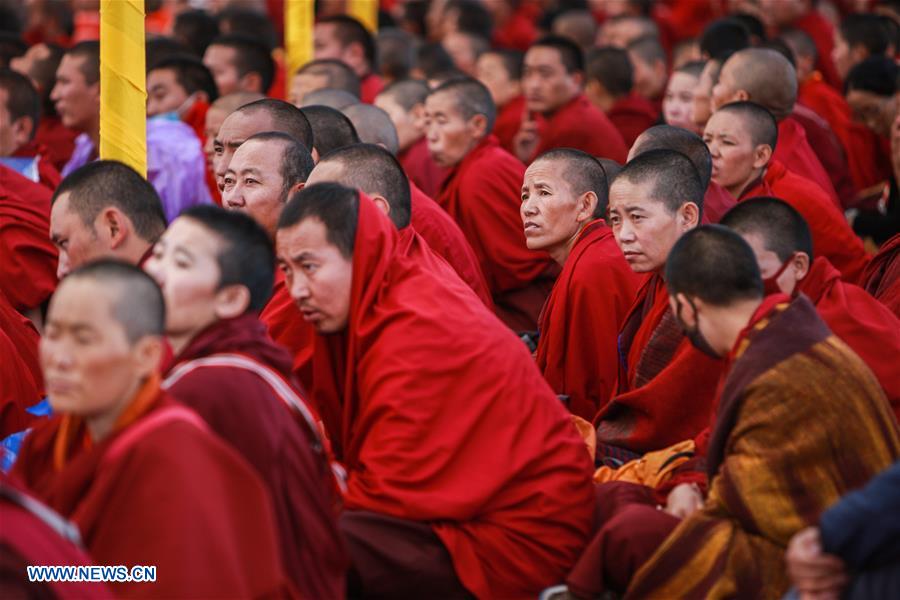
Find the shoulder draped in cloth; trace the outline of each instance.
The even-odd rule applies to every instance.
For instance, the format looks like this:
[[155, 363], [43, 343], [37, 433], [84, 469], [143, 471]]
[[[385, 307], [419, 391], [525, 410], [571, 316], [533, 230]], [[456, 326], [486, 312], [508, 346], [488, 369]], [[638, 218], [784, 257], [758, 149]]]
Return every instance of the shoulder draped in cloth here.
[[900, 318], [900, 232], [883, 244], [864, 271], [860, 285], [874, 297], [887, 307]]

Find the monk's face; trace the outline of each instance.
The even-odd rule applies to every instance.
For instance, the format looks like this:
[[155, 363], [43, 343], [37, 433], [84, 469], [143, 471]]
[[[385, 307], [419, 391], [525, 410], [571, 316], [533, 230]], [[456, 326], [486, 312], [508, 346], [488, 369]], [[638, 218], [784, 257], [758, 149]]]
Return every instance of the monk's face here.
[[590, 193], [580, 195], [574, 194], [566, 178], [566, 166], [559, 161], [539, 160], [530, 165], [525, 174], [521, 196], [520, 215], [523, 222], [527, 248], [534, 250], [547, 250], [555, 260], [561, 263], [565, 262], [569, 252], [583, 225], [591, 219], [596, 203], [596, 196]]
[[147, 76], [147, 116], [153, 116], [169, 112], [181, 112], [189, 106], [189, 99], [192, 95], [178, 82], [175, 69], [161, 68], [150, 71]]
[[209, 168], [214, 168], [214, 161], [215, 157], [214, 142], [216, 136], [227, 115], [226, 112], [218, 108], [210, 107], [206, 113], [204, 133], [205, 137], [204, 146], [203, 150], [206, 158], [206, 163]]
[[702, 133], [702, 129], [697, 126], [693, 120], [694, 93], [698, 83], [698, 78], [683, 72], [676, 72], [669, 78], [662, 106], [663, 114], [665, 122], [670, 125], [683, 128], [696, 133]]
[[719, 74], [718, 81], [712, 88], [711, 103], [711, 108], [714, 111], [728, 103], [742, 99], [746, 99], [739, 96], [739, 88], [733, 76], [735, 61], [731, 60], [724, 64]]
[[745, 187], [760, 175], [767, 163], [771, 153], [765, 151], [769, 146], [758, 146], [753, 143], [750, 132], [742, 121], [733, 114], [720, 110], [712, 115], [704, 131], [703, 138], [709, 149], [712, 160], [712, 180], [727, 190], [735, 197], [739, 196]]
[[221, 250], [222, 243], [218, 236], [196, 221], [188, 217], [178, 217], [169, 227], [154, 246], [152, 255], [143, 268], [155, 280], [162, 290], [166, 305], [166, 333], [175, 343], [190, 339], [197, 333], [217, 320], [217, 305], [219, 290], [220, 270], [216, 259]]
[[50, 218], [50, 236], [59, 253], [57, 276], [61, 279], [74, 269], [94, 259], [110, 255], [111, 253], [103, 241], [95, 224], [87, 224], [74, 210], [70, 210], [69, 193], [65, 191], [57, 198], [52, 207]]
[[408, 111], [391, 96], [386, 94], [380, 94], [375, 101], [375, 106], [385, 111], [392, 121], [397, 132], [400, 151], [405, 150], [419, 140], [422, 136], [424, 124], [424, 105], [418, 104]]
[[335, 333], [345, 330], [349, 319], [352, 276], [352, 260], [344, 256], [337, 246], [328, 241], [326, 226], [317, 218], [308, 218], [293, 226], [278, 230], [276, 237], [276, 247], [279, 265], [284, 273], [289, 292], [304, 318], [321, 334]]
[[483, 115], [476, 115], [467, 120], [463, 116], [457, 105], [457, 100], [454, 92], [440, 92], [427, 97], [425, 105], [425, 122], [426, 138], [429, 152], [436, 164], [443, 167], [452, 167], [459, 163], [479, 142], [485, 134], [485, 124]]
[[611, 185], [608, 211], [610, 225], [617, 243], [633, 271], [639, 273], [650, 272], [662, 268], [671, 249], [682, 234], [697, 225], [696, 216], [688, 212], [684, 205], [676, 212], [672, 213], [664, 202], [653, 198], [652, 182], [636, 184], [620, 177]]
[[140, 340], [132, 344], [127, 337], [125, 329], [115, 316], [114, 304], [117, 291], [102, 289], [102, 283], [88, 278], [77, 278], [61, 282], [50, 303], [44, 335], [41, 341], [40, 358], [48, 398], [54, 412], [75, 414], [90, 420], [114, 420], [135, 394], [143, 379], [151, 374], [155, 365], [146, 363], [145, 349]]
[[498, 108], [503, 106], [521, 94], [521, 85], [518, 80], [512, 79], [501, 56], [496, 53], [489, 52], [481, 55], [476, 62], [476, 76], [488, 89], [495, 104]]
[[555, 48], [538, 46], [529, 49], [525, 57], [522, 84], [528, 110], [543, 113], [549, 113], [558, 109], [573, 99], [581, 90], [583, 79], [582, 73], [576, 72], [568, 72], [563, 62], [561, 52]]
[[278, 221], [287, 196], [281, 169], [284, 145], [276, 142], [251, 141], [241, 145], [235, 152], [226, 170], [223, 182], [222, 200], [224, 208], [245, 212], [261, 225], [273, 239]]
[[809, 264], [809, 257], [804, 253], [798, 252], [788, 259], [788, 263], [783, 270], [783, 262], [776, 253], [767, 248], [763, 236], [755, 232], [739, 232], [754, 251], [762, 280], [766, 280], [776, 275], [781, 270], [781, 274], [774, 280], [780, 292], [792, 296], [797, 285], [807, 275]]
[[707, 61], [694, 91], [691, 117], [697, 127], [702, 129], [706, 124], [711, 115], [711, 97], [714, 77], [718, 68], [718, 64], [714, 61]]
[[100, 93], [100, 80], [92, 83], [88, 82], [82, 70], [88, 60], [87, 57], [68, 54], [63, 56], [56, 73], [56, 82], [51, 93], [51, 98], [64, 126], [78, 131], [87, 132], [91, 131], [99, 121]]
[[265, 111], [257, 110], [253, 111], [240, 111], [234, 112], [227, 116], [220, 127], [213, 144], [214, 154], [214, 168], [217, 180], [224, 181], [225, 173], [236, 150], [248, 138], [258, 133], [275, 130], [275, 128], [270, 117]]
[[243, 82], [236, 65], [238, 56], [238, 50], [228, 46], [213, 44], [207, 47], [203, 59], [204, 64], [212, 74], [220, 96], [243, 90]]
[[308, 72], [306, 73], [297, 73], [291, 80], [288, 97], [288, 101], [296, 107], [301, 107], [305, 96], [311, 92], [329, 87], [329, 76], [324, 73], [317, 74]]

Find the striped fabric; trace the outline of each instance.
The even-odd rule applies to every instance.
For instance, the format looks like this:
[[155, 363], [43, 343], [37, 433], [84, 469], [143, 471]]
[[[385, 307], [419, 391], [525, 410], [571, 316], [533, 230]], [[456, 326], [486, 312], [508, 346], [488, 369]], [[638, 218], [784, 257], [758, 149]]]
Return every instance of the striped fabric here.
[[900, 456], [900, 439], [895, 421], [880, 386], [866, 365], [824, 326], [809, 301], [802, 296], [790, 304], [782, 304], [755, 325], [744, 340], [724, 388], [708, 454], [711, 476], [710, 490], [704, 507], [682, 522], [631, 582], [627, 598], [780, 598], [789, 587], [782, 556], [793, 533], [816, 523], [820, 514], [847, 491], [860, 486]]

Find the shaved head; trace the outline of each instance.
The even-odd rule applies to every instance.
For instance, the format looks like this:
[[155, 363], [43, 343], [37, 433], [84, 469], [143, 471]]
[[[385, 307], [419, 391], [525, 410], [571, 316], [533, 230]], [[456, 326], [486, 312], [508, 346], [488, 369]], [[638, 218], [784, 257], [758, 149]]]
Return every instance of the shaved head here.
[[696, 168], [687, 156], [674, 150], [661, 149], [643, 152], [628, 162], [617, 176], [614, 182], [626, 181], [636, 186], [649, 185], [649, 196], [663, 203], [670, 213], [674, 214], [686, 203], [692, 202], [702, 211], [705, 189]]
[[609, 182], [606, 171], [600, 161], [591, 155], [579, 150], [568, 148], [558, 148], [546, 152], [535, 159], [532, 164], [543, 162], [550, 162], [557, 166], [574, 196], [580, 196], [588, 192], [594, 192], [598, 199], [593, 218], [602, 218], [606, 213], [608, 204], [609, 188]]
[[308, 63], [296, 71], [295, 77], [306, 76], [321, 77], [323, 85], [319, 89], [339, 89], [360, 98], [360, 80], [356, 73], [347, 65], [339, 60], [333, 59], [320, 59]]
[[352, 123], [344, 114], [337, 110], [324, 106], [312, 106], [301, 109], [312, 127], [315, 141], [315, 147], [321, 157], [341, 147], [359, 143], [359, 139]]
[[765, 249], [776, 254], [781, 262], [787, 261], [795, 252], [803, 252], [813, 260], [813, 242], [807, 222], [799, 212], [781, 199], [770, 197], [755, 197], [740, 202], [725, 214], [720, 223], [744, 236], [751, 235], [758, 236], [762, 241]]
[[[323, 157], [310, 177], [310, 185], [329, 181], [360, 190], [370, 197], [380, 196], [387, 200], [390, 207], [389, 217], [398, 229], [403, 229], [409, 225], [411, 214], [411, 202], [409, 182], [401, 165], [392, 154], [380, 146], [368, 143], [361, 143], [341, 148]], [[338, 169], [330, 168], [338, 165]]]
[[429, 93], [428, 85], [422, 80], [407, 79], [393, 83], [378, 95], [392, 99], [407, 112], [411, 111], [417, 104], [423, 104]]
[[252, 115], [258, 113], [266, 114], [271, 119], [271, 126], [266, 130], [277, 131], [289, 135], [301, 142], [308, 148], [314, 147], [314, 135], [311, 125], [302, 111], [291, 104], [277, 99], [266, 98], [242, 106], [235, 111], [247, 115]]
[[383, 110], [371, 104], [357, 104], [346, 108], [342, 111], [351, 121], [361, 142], [368, 144], [378, 144], [395, 156], [399, 151], [399, 141], [396, 129], [389, 115]]
[[804, 31], [796, 28], [789, 28], [781, 32], [779, 36], [791, 49], [796, 59], [803, 57], [809, 58], [815, 61], [818, 57], [818, 50], [812, 37]]
[[428, 96], [449, 95], [453, 98], [453, 103], [466, 121], [477, 115], [483, 115], [487, 121], [486, 128], [487, 133], [492, 132], [496, 116], [496, 108], [489, 91], [483, 84], [472, 78], [464, 77], [449, 80], [436, 87]]
[[744, 91], [748, 99], [765, 107], [779, 120], [783, 119], [791, 113], [796, 102], [798, 82], [795, 69], [785, 57], [775, 50], [764, 48], [748, 48], [735, 53], [724, 64], [719, 75], [719, 86], [723, 86], [722, 94], [732, 97], [740, 91]]
[[211, 109], [216, 109], [228, 114], [232, 113], [239, 108], [245, 105], [265, 98], [263, 94], [256, 92], [248, 92], [243, 91], [236, 92], [222, 96], [215, 100], [210, 106]]
[[712, 164], [710, 153], [702, 138], [694, 133], [682, 128], [668, 125], [657, 125], [646, 130], [637, 137], [629, 153], [630, 160], [646, 152], [653, 150], [672, 150], [680, 153], [690, 159], [694, 166], [705, 190], [711, 178]]
[[317, 105], [330, 107], [336, 110], [342, 110], [360, 102], [359, 98], [348, 92], [343, 90], [326, 88], [312, 91], [304, 95], [303, 99], [301, 103], [301, 108]]
[[739, 120], [750, 134], [753, 146], [768, 145], [774, 151], [777, 143], [778, 133], [778, 125], [772, 113], [762, 106], [753, 102], [733, 102], [720, 108], [715, 112], [727, 114], [730, 118]]

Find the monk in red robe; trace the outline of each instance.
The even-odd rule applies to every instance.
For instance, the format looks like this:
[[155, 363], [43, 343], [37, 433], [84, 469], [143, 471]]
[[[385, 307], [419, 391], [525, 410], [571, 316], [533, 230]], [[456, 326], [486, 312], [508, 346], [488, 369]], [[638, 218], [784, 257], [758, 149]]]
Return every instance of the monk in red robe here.
[[153, 116], [161, 114], [172, 113], [192, 128], [201, 144], [205, 143], [206, 114], [211, 104], [218, 98], [218, 92], [212, 74], [199, 58], [184, 55], [168, 57], [149, 66], [147, 77], [147, 116]]
[[748, 48], [737, 52], [723, 64], [718, 81], [713, 89], [712, 104], [715, 110], [733, 101], [752, 101], [768, 109], [778, 122], [778, 135], [780, 143], [776, 149], [774, 157], [793, 173], [812, 180], [824, 190], [838, 209], [840, 204], [834, 185], [809, 143], [804, 129], [801, 124], [791, 117], [796, 99], [797, 82], [796, 71], [786, 58], [775, 50], [759, 48]]
[[528, 164], [535, 157], [553, 148], [569, 147], [581, 150], [598, 157], [609, 158], [623, 163], [627, 153], [627, 148], [619, 132], [603, 112], [591, 104], [583, 92], [584, 82], [584, 61], [581, 49], [569, 39], [557, 36], [549, 36], [535, 43], [526, 54], [522, 80], [527, 112], [514, 141], [515, 155]]
[[248, 216], [212, 207], [194, 207], [176, 219], [161, 238], [145, 268], [161, 287], [166, 303], [166, 331], [176, 357], [162, 385], [170, 394], [197, 412], [217, 434], [242, 455], [256, 471], [269, 489], [280, 536], [282, 558], [286, 571], [303, 597], [314, 598], [343, 596], [345, 559], [337, 528], [337, 492], [316, 414], [294, 387], [289, 352], [273, 344], [256, 315], [268, 299], [275, 271], [274, 256], [268, 234]]
[[721, 223], [738, 232], [754, 250], [768, 293], [782, 293], [793, 296], [803, 293], [812, 301], [821, 317], [833, 332], [861, 357], [877, 377], [896, 414], [900, 420], [900, 373], [895, 358], [900, 355], [900, 320], [887, 308], [858, 286], [842, 281], [839, 273], [824, 256], [814, 257], [810, 230], [799, 212], [783, 201], [773, 198], [754, 198], [741, 202]]
[[791, 1], [777, 0], [761, 0], [761, 13], [765, 18], [772, 34], [777, 34], [778, 30], [790, 28], [796, 28], [805, 32], [813, 41], [817, 49], [816, 56], [815, 68], [822, 73], [826, 82], [833, 87], [840, 88], [842, 79], [832, 59], [835, 32], [832, 24], [817, 9], [813, 0], [795, 0]]
[[144, 272], [126, 263], [104, 259], [71, 273], [60, 285], [51, 302], [41, 352], [41, 362], [54, 418], [35, 427], [25, 440], [13, 472], [37, 497], [77, 525], [93, 560], [102, 565], [140, 565], [156, 567], [155, 582], [110, 583], [111, 590], [119, 597], [211, 597], [215, 596], [268, 597], [289, 591], [278, 549], [278, 539], [270, 499], [261, 481], [245, 461], [207, 428], [202, 418], [161, 391], [157, 370], [163, 350], [164, 304], [159, 288]]
[[0, 165], [0, 263], [0, 288], [17, 311], [30, 312], [29, 316], [36, 316], [40, 307], [49, 298], [56, 286], [56, 272], [57, 252], [49, 238], [50, 191], [42, 185], [31, 181], [4, 165]]
[[800, 212], [806, 220], [812, 233], [814, 250], [817, 256], [824, 256], [840, 271], [844, 280], [851, 282], [857, 281], [866, 265], [868, 258], [861, 241], [853, 232], [843, 215], [828, 199], [822, 190], [813, 182], [794, 173], [773, 157], [773, 146], [785, 143], [778, 135], [778, 130], [772, 115], [762, 106], [749, 102], [736, 102], [719, 108], [709, 120], [704, 135], [713, 158], [713, 178], [740, 201], [756, 196], [773, 196], [783, 199]]
[[712, 160], [709, 150], [701, 137], [683, 128], [667, 125], [658, 125], [646, 130], [636, 139], [629, 152], [629, 160], [649, 150], [672, 150], [682, 153], [690, 159], [696, 169], [705, 190], [702, 207], [701, 224], [717, 223], [726, 212], [738, 202], [727, 190], [712, 180]]
[[491, 50], [479, 56], [476, 62], [476, 76], [489, 90], [497, 108], [497, 116], [493, 131], [501, 146], [509, 152], [514, 153], [514, 139], [519, 130], [526, 108], [525, 98], [522, 92], [521, 80], [523, 65], [523, 53], [516, 50]]
[[863, 273], [860, 283], [871, 295], [887, 307], [900, 318], [900, 234], [896, 234], [882, 245], [878, 253], [872, 259]]
[[33, 348], [22, 348], [17, 346], [14, 332], [9, 331], [10, 326], [22, 328], [18, 313], [14, 311], [0, 291], [0, 439], [28, 428], [33, 419], [25, 410], [42, 399], [42, 382], [34, 378], [27, 360], [27, 354], [36, 350], [37, 345], [36, 340]]
[[341, 392], [332, 410], [339, 418], [325, 423], [349, 477], [341, 526], [349, 545], [353, 565], [349, 593], [385, 597], [425, 596], [530, 597], [564, 576], [584, 542], [594, 519], [589, 457], [563, 406], [545, 383], [525, 348], [411, 229], [399, 232], [370, 198], [336, 184], [324, 183], [307, 187], [291, 199], [281, 216], [277, 238], [278, 256], [294, 300], [318, 333], [315, 360], [330, 360], [331, 386]]
[[708, 425], [722, 364], [718, 359], [706, 355], [694, 347], [678, 326], [677, 319], [670, 306], [662, 273], [668, 253], [680, 235], [698, 225], [703, 201], [703, 188], [696, 169], [686, 156], [673, 150], [650, 150], [639, 155], [627, 164], [615, 179], [610, 189], [609, 220], [617, 243], [633, 271], [649, 274], [626, 318], [619, 335], [619, 373], [616, 394], [594, 420], [597, 430], [597, 458], [629, 459], [695, 436]]
[[360, 98], [363, 103], [371, 104], [384, 87], [384, 83], [374, 71], [376, 59], [376, 48], [373, 36], [360, 21], [348, 15], [330, 15], [317, 20], [314, 30], [314, 59], [336, 59], [345, 63], [356, 73], [360, 80]]
[[617, 374], [617, 335], [640, 284], [640, 277], [632, 271], [615, 242], [612, 232], [603, 219], [607, 209], [608, 185], [603, 167], [590, 155], [571, 149], [556, 149], [544, 154], [528, 167], [523, 183], [521, 212], [528, 248], [547, 251], [563, 269], [541, 314], [536, 358], [538, 367], [551, 387], [564, 401], [572, 413], [586, 420], [591, 420], [613, 395]]
[[546, 254], [529, 250], [526, 245], [519, 215], [520, 189], [525, 167], [514, 157], [499, 147], [496, 138], [490, 134], [494, 119], [494, 107], [488, 90], [476, 80], [463, 79], [446, 82], [431, 92], [426, 102], [429, 150], [438, 163], [453, 168], [437, 201], [459, 225], [477, 256], [492, 295], [496, 312], [504, 322], [517, 331], [536, 330], [540, 311], [558, 273], [558, 268]]

